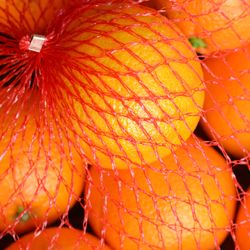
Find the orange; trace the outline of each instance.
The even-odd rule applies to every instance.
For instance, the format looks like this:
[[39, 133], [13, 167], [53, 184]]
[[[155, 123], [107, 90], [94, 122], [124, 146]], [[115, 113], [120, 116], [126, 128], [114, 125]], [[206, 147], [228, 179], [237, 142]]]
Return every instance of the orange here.
[[162, 164], [156, 163], [149, 168], [134, 168], [130, 170], [119, 170], [113, 171], [94, 167], [90, 169], [89, 181], [86, 185], [85, 195], [86, 209], [90, 225], [97, 235], [102, 235], [109, 245], [115, 249], [200, 249], [204, 250], [218, 248], [230, 229], [234, 214], [236, 201], [235, 194], [235, 187], [232, 177], [232, 171], [222, 156], [217, 153], [214, 149], [202, 142], [191, 138], [173, 154], [165, 158]]
[[55, 16], [56, 11], [63, 7], [69, 0], [0, 0], [0, 27], [4, 27], [8, 32], [10, 28], [12, 32], [14, 27], [24, 29], [29, 32], [43, 33], [46, 29], [50, 21], [52, 21]]
[[34, 250], [43, 250], [47, 249], [60, 250], [73, 250], [71, 249], [80, 250], [85, 250], [102, 249], [106, 250], [110, 249], [109, 247], [104, 245], [99, 239], [92, 235], [79, 230], [66, 228], [48, 228], [43, 231], [37, 236], [33, 233], [28, 234], [21, 238], [17, 241], [8, 247], [6, 250], [27, 250], [25, 249]]
[[83, 189], [85, 172], [84, 163], [80, 155], [74, 147], [70, 135], [67, 136], [56, 116], [52, 117], [49, 113], [43, 116], [38, 113], [38, 102], [33, 105], [31, 100], [26, 104], [33, 108], [22, 107], [18, 102], [19, 112], [19, 116], [16, 120], [11, 113], [5, 114], [4, 127], [1, 123], [0, 138], [0, 191], [0, 229], [3, 233], [12, 232], [21, 233], [32, 229], [42, 227], [46, 223], [50, 223], [54, 221], [69, 210], [78, 199]]
[[233, 49], [238, 47], [250, 40], [250, 0], [176, 0], [172, 1], [168, 0], [155, 0], [156, 4], [158, 8], [163, 8], [167, 17], [174, 21], [181, 29], [189, 39], [198, 52], [206, 54], [217, 51], [228, 49]]
[[239, 211], [237, 215], [236, 224], [236, 239], [240, 250], [248, 250], [250, 245], [250, 189], [249, 187], [246, 193], [245, 192], [244, 200], [240, 207]]
[[235, 157], [239, 158], [249, 155], [250, 151], [250, 102], [249, 98], [250, 94], [250, 43], [249, 45], [225, 56], [216, 58], [210, 58], [204, 61], [203, 67], [204, 71], [204, 78], [206, 86], [206, 95], [204, 107], [204, 117], [202, 120], [203, 127], [210, 138], [216, 139], [222, 145], [226, 151]]
[[[200, 118], [200, 111], [203, 105], [204, 95], [201, 66], [190, 45], [177, 27], [156, 11], [141, 5], [129, 3], [114, 3], [110, 4], [97, 4], [89, 8], [78, 9], [71, 21], [67, 25], [63, 31], [60, 46], [67, 54], [65, 60], [64, 80], [67, 88], [71, 93], [67, 95], [73, 104], [69, 116], [74, 118], [76, 125], [72, 128], [78, 133], [82, 140], [82, 147], [92, 164], [97, 164], [105, 168], [128, 168], [128, 165], [134, 165], [149, 164], [169, 154], [174, 146], [179, 145], [188, 138], [197, 125]], [[65, 71], [69, 74], [66, 80]]]

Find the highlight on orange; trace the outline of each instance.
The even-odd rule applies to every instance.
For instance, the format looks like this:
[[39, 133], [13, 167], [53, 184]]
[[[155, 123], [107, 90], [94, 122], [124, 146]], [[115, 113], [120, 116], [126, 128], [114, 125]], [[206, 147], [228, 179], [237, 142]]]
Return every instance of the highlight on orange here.
[[248, 0], [201, 0], [154, 0], [158, 9], [163, 9], [162, 13], [177, 24], [179, 28], [183, 31], [197, 52], [204, 54], [209, 54], [213, 52], [229, 49], [235, 49], [250, 41], [250, 1]]
[[88, 219], [91, 227], [97, 235], [104, 237], [105, 241], [114, 249], [138, 249], [200, 249], [207, 250], [219, 247], [231, 229], [233, 222], [236, 204], [236, 192], [231, 169], [223, 157], [210, 146], [201, 141], [191, 137], [183, 147], [179, 147], [175, 154], [166, 157], [162, 163], [158, 162], [148, 167], [114, 171], [92, 167], [86, 184], [85, 195], [86, 209], [88, 213]]
[[242, 201], [237, 215], [236, 224], [236, 243], [238, 246], [240, 250], [248, 250], [250, 245], [250, 187], [249, 187], [244, 196]]
[[44, 230], [37, 236], [33, 232], [26, 235], [22, 237], [14, 243], [5, 250], [16, 250], [20, 249], [39, 250], [51, 249], [70, 250], [76, 249], [79, 250], [91, 250], [95, 249], [106, 250], [110, 250], [110, 248], [103, 243], [98, 238], [91, 234], [83, 232], [83, 231], [71, 228], [61, 227], [63, 228], [51, 227], [53, 228], [48, 228]]
[[69, 77], [62, 77], [66, 88], [71, 92], [70, 96], [72, 104], [70, 117], [75, 117], [75, 124], [72, 128], [82, 137], [82, 148], [88, 157], [91, 164], [97, 164], [105, 168], [128, 168], [129, 165], [138, 166], [151, 163], [171, 153], [174, 148], [187, 140], [196, 127], [199, 120], [204, 98], [203, 76], [199, 60], [185, 37], [174, 24], [155, 10], [134, 3], [114, 1], [109, 4], [97, 4], [91, 8], [82, 7], [82, 11], [78, 10], [73, 20], [65, 25], [60, 44], [60, 49], [66, 51], [68, 63], [74, 63], [74, 67], [64, 69]]
[[204, 80], [206, 87], [206, 92], [204, 108], [204, 115], [201, 122], [205, 131], [210, 138], [218, 141], [223, 148], [231, 155], [237, 158], [246, 157], [250, 154], [250, 98], [249, 100], [250, 93], [250, 44], [240, 48], [233, 52], [229, 51], [226, 55], [208, 58], [203, 61]]

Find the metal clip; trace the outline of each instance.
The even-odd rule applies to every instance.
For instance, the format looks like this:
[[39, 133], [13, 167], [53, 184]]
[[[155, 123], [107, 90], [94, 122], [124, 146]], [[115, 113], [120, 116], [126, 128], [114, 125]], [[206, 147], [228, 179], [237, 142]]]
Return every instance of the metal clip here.
[[33, 34], [33, 36], [28, 49], [31, 51], [40, 52], [42, 48], [45, 41], [46, 41], [46, 37], [44, 36], [35, 34], [34, 36]]

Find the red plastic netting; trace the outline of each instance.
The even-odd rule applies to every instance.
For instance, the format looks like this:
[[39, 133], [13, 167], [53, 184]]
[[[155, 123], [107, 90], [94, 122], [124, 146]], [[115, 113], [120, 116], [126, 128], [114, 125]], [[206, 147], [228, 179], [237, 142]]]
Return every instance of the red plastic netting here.
[[0, 249], [105, 249], [247, 249], [250, 244], [250, 199], [249, 195], [250, 119], [250, 2], [246, 0], [168, 1], [68, 0], [0, 0]]

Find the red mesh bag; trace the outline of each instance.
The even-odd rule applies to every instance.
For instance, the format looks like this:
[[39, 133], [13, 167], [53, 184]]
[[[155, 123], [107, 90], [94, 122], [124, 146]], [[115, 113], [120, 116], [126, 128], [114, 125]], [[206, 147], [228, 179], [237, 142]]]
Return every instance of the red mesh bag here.
[[0, 249], [203, 249], [248, 249], [250, 238], [249, 158], [250, 154], [249, 126], [250, 80], [250, 1], [209, 0], [205, 1], [188, 0], [150, 1], [86, 0], [20, 1], [0, 1], [0, 244]]

